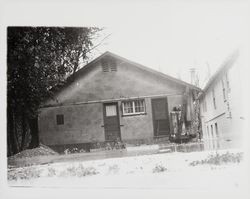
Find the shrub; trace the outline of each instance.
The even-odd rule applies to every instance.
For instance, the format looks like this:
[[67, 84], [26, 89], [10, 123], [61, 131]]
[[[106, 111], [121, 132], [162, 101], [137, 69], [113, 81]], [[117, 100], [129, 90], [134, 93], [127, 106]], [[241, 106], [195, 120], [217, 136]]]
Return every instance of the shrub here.
[[68, 148], [64, 150], [64, 154], [67, 154], [65, 155], [74, 153], [78, 153], [81, 151], [76, 147], [72, 148]]
[[95, 175], [99, 173], [99, 171], [98, 173], [94, 167], [90, 167], [84, 168], [82, 164], [77, 165], [79, 166], [73, 166], [69, 167], [65, 170], [60, 173], [61, 178], [62, 177], [69, 176], [69, 177], [71, 176], [82, 177], [90, 175]]
[[114, 164], [115, 165], [109, 166], [108, 171], [110, 173], [116, 173], [120, 170], [119, 169], [118, 165]]
[[28, 167], [16, 172], [11, 172], [13, 171], [8, 172], [8, 180], [15, 180], [20, 179], [24, 180], [23, 179], [27, 180], [29, 179], [36, 178], [40, 177], [41, 171], [42, 170], [38, 170], [32, 167]]
[[56, 170], [53, 168], [48, 168], [48, 176], [51, 177], [55, 176], [56, 174]]
[[235, 153], [237, 154], [226, 152], [228, 153], [223, 154], [219, 154], [217, 151], [216, 154], [210, 154], [206, 159], [202, 160], [194, 161], [189, 164], [191, 166], [201, 165], [205, 164], [218, 165], [230, 163], [238, 163], [242, 160], [243, 154], [244, 153]]
[[161, 165], [156, 165], [153, 169], [153, 173], [158, 173], [163, 172], [167, 170], [167, 168]]

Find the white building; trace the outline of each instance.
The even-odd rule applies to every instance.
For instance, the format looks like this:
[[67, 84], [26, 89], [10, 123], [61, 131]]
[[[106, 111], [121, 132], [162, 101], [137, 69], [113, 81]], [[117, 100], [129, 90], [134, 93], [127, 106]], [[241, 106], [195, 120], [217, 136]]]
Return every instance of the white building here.
[[211, 78], [203, 90], [203, 93], [199, 96], [200, 102], [201, 118], [203, 135], [203, 139], [208, 146], [208, 148], [215, 148], [219, 147], [221, 148], [230, 146], [231, 147], [237, 147], [241, 145], [241, 138], [242, 140], [244, 117], [243, 110], [242, 93], [243, 89], [242, 84], [241, 77], [243, 70], [239, 52], [236, 52], [227, 59], [225, 61], [218, 70]]

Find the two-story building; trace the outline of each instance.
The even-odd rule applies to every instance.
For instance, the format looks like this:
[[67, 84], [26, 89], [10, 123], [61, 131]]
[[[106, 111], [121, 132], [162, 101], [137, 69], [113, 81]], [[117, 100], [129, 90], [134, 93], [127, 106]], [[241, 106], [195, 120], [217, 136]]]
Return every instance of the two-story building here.
[[236, 147], [240, 145], [241, 141], [244, 122], [243, 110], [242, 101], [242, 92], [241, 77], [242, 71], [239, 52], [237, 51], [229, 57], [225, 61], [217, 71], [210, 79], [203, 90], [203, 93], [199, 96], [200, 102], [201, 117], [203, 136], [204, 141], [208, 141], [208, 148], [222, 148], [228, 146]]

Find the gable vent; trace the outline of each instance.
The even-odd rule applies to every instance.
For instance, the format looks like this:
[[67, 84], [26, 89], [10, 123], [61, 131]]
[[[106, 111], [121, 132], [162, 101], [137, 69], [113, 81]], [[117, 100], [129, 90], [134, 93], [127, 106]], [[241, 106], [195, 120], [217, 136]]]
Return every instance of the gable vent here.
[[109, 72], [109, 67], [108, 60], [104, 59], [101, 61], [101, 63], [103, 72]]
[[110, 67], [111, 71], [117, 71], [117, 65], [115, 60], [110, 60]]
[[117, 64], [115, 60], [111, 58], [105, 58], [107, 59], [102, 59], [101, 63], [103, 72], [108, 72], [117, 71]]

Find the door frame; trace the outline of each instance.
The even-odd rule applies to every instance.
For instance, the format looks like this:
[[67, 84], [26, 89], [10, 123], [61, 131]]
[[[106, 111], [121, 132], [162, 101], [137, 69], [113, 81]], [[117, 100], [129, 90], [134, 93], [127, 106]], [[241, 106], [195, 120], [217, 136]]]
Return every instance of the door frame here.
[[[170, 124], [171, 126], [169, 115], [168, 104], [168, 100], [167, 96], [165, 97], [161, 97], [151, 98], [151, 106], [152, 114], [153, 130], [153, 136], [156, 137], [162, 137], [169, 136], [171, 133], [171, 128]], [[166, 113], [167, 121], [168, 121], [169, 135], [167, 134], [168, 135], [157, 136], [155, 130], [155, 115], [153, 106], [153, 102], [154, 100], [158, 100], [159, 99], [164, 99], [167, 105], [167, 109], [165, 113]]]
[[104, 133], [105, 141], [113, 141], [111, 140], [107, 140], [107, 132], [105, 128], [105, 124], [106, 110], [106, 105], [116, 105], [117, 120], [118, 124], [118, 137], [120, 140], [121, 142], [121, 134], [120, 115], [119, 110], [118, 106], [119, 108], [118, 102], [114, 101], [110, 102], [107, 102], [103, 103], [103, 121]]

